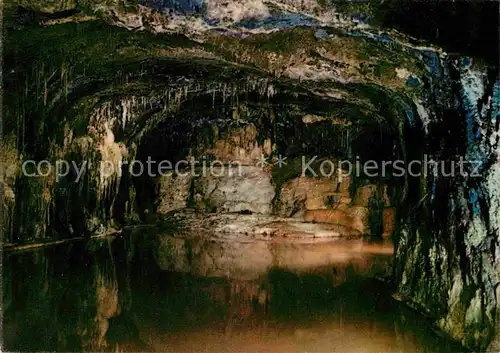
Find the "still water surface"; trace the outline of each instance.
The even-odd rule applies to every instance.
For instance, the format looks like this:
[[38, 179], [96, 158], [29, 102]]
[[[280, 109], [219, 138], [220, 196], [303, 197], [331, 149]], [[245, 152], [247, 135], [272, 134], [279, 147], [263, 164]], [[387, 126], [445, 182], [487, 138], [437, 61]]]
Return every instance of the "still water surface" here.
[[357, 240], [328, 241], [300, 243], [258, 242], [242, 242], [215, 240], [185, 240], [158, 235], [127, 234], [120, 237], [69, 244], [30, 252], [4, 254], [3, 298], [4, 302], [4, 351], [84, 351], [233, 352], [457, 352], [465, 350], [434, 333], [426, 319], [394, 301], [386, 284], [377, 279], [390, 274], [391, 244], [370, 244]]

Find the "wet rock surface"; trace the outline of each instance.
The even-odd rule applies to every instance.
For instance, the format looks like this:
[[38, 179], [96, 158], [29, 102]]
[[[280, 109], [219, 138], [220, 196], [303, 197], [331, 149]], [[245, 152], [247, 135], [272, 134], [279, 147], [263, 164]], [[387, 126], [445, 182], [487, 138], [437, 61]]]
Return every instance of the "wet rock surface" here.
[[357, 230], [337, 224], [319, 223], [310, 223], [294, 218], [285, 218], [269, 215], [262, 215], [256, 214], [252, 215], [234, 214], [201, 214], [188, 211], [176, 213], [172, 215], [170, 221], [178, 222], [178, 228], [185, 234], [195, 234], [207, 237], [226, 238], [249, 240], [255, 239], [266, 240], [291, 238], [304, 239], [345, 237], [348, 238], [360, 238], [362, 234]]

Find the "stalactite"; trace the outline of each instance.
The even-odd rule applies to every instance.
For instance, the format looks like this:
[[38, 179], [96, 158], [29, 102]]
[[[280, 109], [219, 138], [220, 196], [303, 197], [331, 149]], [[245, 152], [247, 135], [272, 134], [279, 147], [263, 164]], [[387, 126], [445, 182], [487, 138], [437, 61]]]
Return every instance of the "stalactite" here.
[[267, 91], [267, 96], [268, 98], [272, 98], [275, 94], [275, 89], [273, 85], [269, 85]]
[[124, 130], [127, 122], [129, 110], [130, 108], [129, 101], [125, 101], [123, 99], [121, 103], [122, 109], [122, 121], [121, 119], [122, 124], [121, 125]]

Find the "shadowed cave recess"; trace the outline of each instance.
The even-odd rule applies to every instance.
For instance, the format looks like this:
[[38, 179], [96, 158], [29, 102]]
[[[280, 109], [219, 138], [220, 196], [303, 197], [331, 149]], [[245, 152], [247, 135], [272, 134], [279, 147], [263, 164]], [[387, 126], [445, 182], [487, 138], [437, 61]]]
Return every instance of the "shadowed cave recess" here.
[[[7, 249], [33, 244], [108, 234], [144, 226], [177, 234], [169, 240], [156, 243], [156, 264], [163, 269], [182, 268], [170, 249], [179, 246], [193, 269], [199, 243], [211, 238], [287, 241], [291, 239], [327, 238], [366, 239], [393, 244], [394, 256], [385, 279], [394, 298], [427, 317], [431, 325], [466, 350], [496, 352], [500, 350], [500, 87], [498, 76], [498, 3], [454, 2], [426, 4], [419, 2], [361, 2], [254, 0], [221, 1], [217, 0], [65, 1], [16, 1], [4, 4], [2, 183], [3, 247]], [[96, 282], [101, 305], [96, 308], [98, 328], [87, 341], [69, 335], [55, 339], [64, 350], [72, 339], [81, 340], [75, 345], [98, 351], [124, 321], [118, 310], [118, 288], [101, 284], [120, 280], [99, 268]], [[389, 163], [383, 173], [351, 172], [337, 167], [343, 160], [354, 166], [400, 160], [413, 173], [400, 173]], [[4, 312], [7, 319], [17, 309], [10, 283], [18, 271], [25, 271], [22, 261], [4, 269]], [[70, 166], [63, 177], [39, 167], [40, 160], [53, 167], [66, 160]], [[435, 173], [427, 172], [424, 161], [441, 161], [448, 169]], [[239, 250], [251, 262], [270, 249]], [[158, 165], [162, 160], [172, 163], [160, 176]], [[448, 168], [461, 162], [463, 174]], [[84, 261], [72, 252], [67, 261]], [[422, 26], [420, 18], [427, 18], [429, 26]], [[130, 298], [120, 292], [121, 301]]]

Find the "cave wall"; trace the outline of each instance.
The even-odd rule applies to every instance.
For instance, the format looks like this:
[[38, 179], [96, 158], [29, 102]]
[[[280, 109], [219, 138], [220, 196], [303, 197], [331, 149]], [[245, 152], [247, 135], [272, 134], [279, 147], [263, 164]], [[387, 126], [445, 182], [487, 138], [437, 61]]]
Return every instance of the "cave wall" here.
[[[500, 113], [498, 104], [500, 83], [495, 72], [482, 69], [480, 65], [473, 65], [467, 58], [459, 60], [439, 59], [435, 74], [440, 81], [431, 84], [428, 94], [428, 115], [431, 119], [428, 124], [420, 146], [416, 147], [430, 159], [446, 161], [450, 167], [455, 162], [455, 174], [450, 174], [449, 167], [446, 175], [429, 173], [420, 179], [414, 181], [413, 188], [420, 191], [414, 195], [407, 211], [407, 216], [401, 219], [401, 228], [396, 244], [395, 278], [398, 284], [397, 295], [434, 318], [438, 326], [465, 346], [481, 351], [486, 350], [490, 341], [495, 340], [490, 346], [490, 352], [498, 349], [498, 288], [500, 279], [499, 242], [499, 190], [498, 178], [499, 158], [498, 118]], [[463, 174], [458, 170], [457, 163], [461, 158], [465, 161]]]

